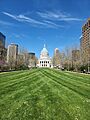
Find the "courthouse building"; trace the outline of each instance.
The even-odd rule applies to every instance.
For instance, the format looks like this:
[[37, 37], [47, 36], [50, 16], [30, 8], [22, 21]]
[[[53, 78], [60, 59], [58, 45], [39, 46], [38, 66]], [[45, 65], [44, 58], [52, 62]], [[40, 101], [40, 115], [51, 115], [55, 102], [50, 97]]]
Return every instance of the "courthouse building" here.
[[51, 58], [49, 56], [48, 49], [47, 51], [45, 44], [44, 47], [41, 51], [39, 61], [38, 67], [54, 67], [52, 65]]

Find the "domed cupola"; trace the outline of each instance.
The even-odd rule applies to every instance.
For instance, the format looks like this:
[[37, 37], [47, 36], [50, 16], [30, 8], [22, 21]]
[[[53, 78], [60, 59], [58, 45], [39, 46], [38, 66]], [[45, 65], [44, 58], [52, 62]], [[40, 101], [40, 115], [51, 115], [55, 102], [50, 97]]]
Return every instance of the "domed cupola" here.
[[49, 54], [47, 49], [46, 48], [45, 44], [44, 43], [44, 47], [41, 52], [40, 57], [41, 58], [45, 58], [49, 57]]

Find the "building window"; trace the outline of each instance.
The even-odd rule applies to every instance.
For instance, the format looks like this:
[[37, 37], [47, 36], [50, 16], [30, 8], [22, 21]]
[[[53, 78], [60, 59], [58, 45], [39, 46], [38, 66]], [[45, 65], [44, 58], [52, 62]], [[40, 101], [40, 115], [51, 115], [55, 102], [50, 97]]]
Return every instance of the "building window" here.
[[49, 64], [49, 61], [48, 62]]
[[42, 62], [43, 64], [43, 61]]
[[42, 66], [43, 68], [43, 63]]

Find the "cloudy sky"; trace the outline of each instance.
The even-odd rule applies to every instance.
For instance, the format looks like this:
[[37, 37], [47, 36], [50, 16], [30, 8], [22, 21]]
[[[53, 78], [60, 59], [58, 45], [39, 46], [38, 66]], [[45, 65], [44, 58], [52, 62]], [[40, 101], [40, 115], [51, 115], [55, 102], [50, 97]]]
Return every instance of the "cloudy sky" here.
[[79, 44], [80, 40], [81, 32], [81, 27], [90, 16], [90, 0], [0, 0], [0, 32], [1, 32], [6, 35], [7, 41], [8, 44], [13, 43], [20, 44], [18, 45], [23, 46], [28, 49], [27, 50], [31, 52], [35, 52], [38, 57], [39, 55], [44, 43], [46, 44], [49, 51], [51, 57], [53, 54], [54, 48], [59, 48], [61, 52], [65, 47], [68, 47]]

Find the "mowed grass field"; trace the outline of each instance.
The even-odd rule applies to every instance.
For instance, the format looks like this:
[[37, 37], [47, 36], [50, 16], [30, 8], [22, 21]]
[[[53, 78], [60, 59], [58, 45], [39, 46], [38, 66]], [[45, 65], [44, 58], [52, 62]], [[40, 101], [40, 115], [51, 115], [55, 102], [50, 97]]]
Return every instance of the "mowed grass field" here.
[[90, 75], [81, 74], [77, 73], [61, 71], [56, 70], [52, 69], [34, 69], [32, 70], [24, 71], [20, 71], [4, 73], [0, 73], [0, 120], [90, 120]]

